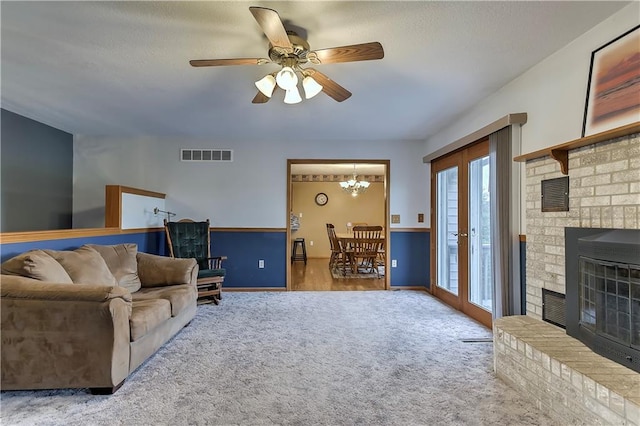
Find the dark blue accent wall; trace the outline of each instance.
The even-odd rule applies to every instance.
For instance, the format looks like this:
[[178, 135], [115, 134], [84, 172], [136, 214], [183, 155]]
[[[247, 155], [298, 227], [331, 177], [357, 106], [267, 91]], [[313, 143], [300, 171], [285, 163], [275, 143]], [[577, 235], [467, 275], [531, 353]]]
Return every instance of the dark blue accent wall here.
[[387, 269], [390, 273], [391, 286], [397, 287], [418, 286], [430, 287], [430, 232], [409, 232], [393, 231], [391, 234], [389, 263], [393, 259], [397, 259], [397, 267], [392, 268], [387, 264]]
[[0, 193], [2, 209], [0, 217], [0, 232], [15, 232], [65, 229], [72, 229], [73, 158], [73, 135], [3, 109], [1, 109], [1, 134], [2, 146], [0, 174]]
[[[211, 232], [212, 250], [212, 256], [219, 256], [223, 255], [229, 258], [222, 263], [227, 272], [225, 278], [224, 287], [277, 287], [286, 288], [286, 232], [271, 232], [255, 231], [247, 232], [217, 231]], [[258, 259], [264, 259], [266, 268], [258, 269]]]

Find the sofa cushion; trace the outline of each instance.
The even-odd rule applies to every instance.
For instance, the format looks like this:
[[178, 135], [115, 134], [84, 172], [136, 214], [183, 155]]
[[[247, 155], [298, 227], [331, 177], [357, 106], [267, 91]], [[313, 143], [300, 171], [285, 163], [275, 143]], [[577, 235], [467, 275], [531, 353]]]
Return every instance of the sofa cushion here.
[[74, 284], [75, 283], [113, 286], [117, 285], [116, 279], [110, 271], [101, 255], [93, 248], [87, 246], [83, 246], [75, 250], [69, 251], [43, 250], [60, 263], [65, 270], [69, 275]]
[[137, 256], [139, 277], [143, 287], [171, 286], [178, 284], [186, 284], [191, 283], [197, 273], [197, 264], [195, 259], [191, 258], [185, 259], [154, 255], [142, 252], [138, 252]]
[[114, 276], [119, 286], [126, 287], [132, 294], [141, 288], [141, 283], [138, 275], [136, 258], [138, 246], [134, 243], [126, 243], [115, 245], [97, 245], [91, 244], [85, 245], [96, 250], [102, 256], [110, 271]]
[[134, 300], [132, 303], [132, 311], [130, 319], [131, 341], [135, 341], [141, 338], [151, 331], [159, 325], [171, 318], [171, 306], [169, 301], [165, 299], [147, 299], [143, 300]]
[[186, 284], [167, 287], [149, 288], [143, 288], [132, 295], [134, 301], [156, 299], [164, 299], [169, 301], [171, 305], [171, 316], [175, 317], [185, 310], [188, 306], [196, 304], [197, 296], [197, 289], [192, 285]]
[[46, 281], [56, 283], [62, 283], [69, 284], [73, 282], [72, 279], [60, 263], [51, 256], [42, 250], [32, 250], [14, 257], [2, 263], [1, 270], [2, 274], [18, 275], [42, 281]]

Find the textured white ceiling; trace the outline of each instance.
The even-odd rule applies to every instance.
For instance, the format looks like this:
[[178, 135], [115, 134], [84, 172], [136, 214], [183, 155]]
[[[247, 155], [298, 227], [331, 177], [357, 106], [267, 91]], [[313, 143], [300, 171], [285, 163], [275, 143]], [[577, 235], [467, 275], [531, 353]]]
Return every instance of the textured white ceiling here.
[[[212, 140], [251, 140], [255, 138], [281, 140], [424, 140], [483, 98], [629, 3], [608, 1], [528, 2], [312, 2], [304, 1], [276, 2], [74, 2], [1, 2], [1, 107], [71, 133], [90, 135], [188, 137]], [[384, 60], [320, 65], [315, 67], [352, 92], [353, 97], [340, 104], [323, 94], [297, 105], [286, 105], [276, 98], [261, 106], [250, 103], [256, 92], [254, 81], [275, 70], [275, 65], [195, 68], [188, 65], [190, 59], [266, 57], [268, 43], [247, 7], [262, 6], [277, 10], [286, 25], [305, 31], [312, 50], [379, 40], [385, 50]]]

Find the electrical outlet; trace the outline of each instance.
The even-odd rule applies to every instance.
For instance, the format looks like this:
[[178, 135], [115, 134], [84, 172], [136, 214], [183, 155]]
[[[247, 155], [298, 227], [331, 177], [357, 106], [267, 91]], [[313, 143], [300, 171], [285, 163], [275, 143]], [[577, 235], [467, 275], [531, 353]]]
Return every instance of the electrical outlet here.
[[299, 214], [300, 219], [301, 217], [302, 219], [303, 214], [301, 211]]
[[395, 224], [399, 224], [400, 222], [400, 215], [398, 214], [392, 214], [391, 217], [391, 223]]
[[265, 266], [265, 261], [263, 259], [259, 259], [258, 263], [258, 267], [261, 269], [263, 269]]
[[397, 261], [396, 259], [392, 259], [391, 264], [392, 268], [396, 268], [397, 266]]
[[313, 240], [310, 240], [310, 246], [313, 246], [314, 244]]

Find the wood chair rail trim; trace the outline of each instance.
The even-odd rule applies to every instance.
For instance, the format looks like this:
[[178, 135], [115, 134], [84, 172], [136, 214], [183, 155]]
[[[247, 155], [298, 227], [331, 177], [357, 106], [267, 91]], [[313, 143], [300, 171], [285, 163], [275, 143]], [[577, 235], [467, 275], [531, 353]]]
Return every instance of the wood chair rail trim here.
[[4, 244], [15, 243], [20, 243], [40, 241], [80, 238], [127, 234], [143, 233], [163, 231], [163, 228], [150, 228], [128, 229], [124, 230], [117, 228], [83, 228], [81, 229], [72, 229], [22, 232], [12, 232], [0, 233], [0, 243]]
[[[160, 232], [165, 232], [163, 227], [146, 228], [128, 229], [124, 230], [114, 227], [109, 228], [90, 228], [36, 231], [10, 232], [0, 233], [0, 244], [19, 243], [78, 238], [83, 238], [114, 235]], [[210, 227], [211, 232], [264, 232], [281, 233], [286, 232], [286, 228], [247, 228], [225, 227]], [[430, 228], [390, 228], [390, 232], [430, 232]]]

